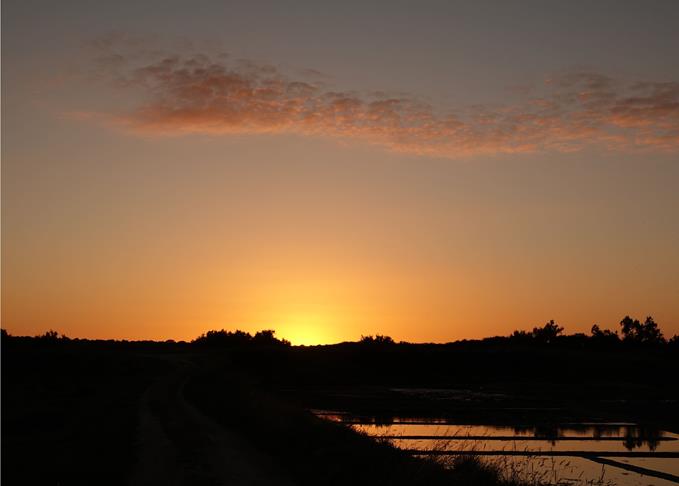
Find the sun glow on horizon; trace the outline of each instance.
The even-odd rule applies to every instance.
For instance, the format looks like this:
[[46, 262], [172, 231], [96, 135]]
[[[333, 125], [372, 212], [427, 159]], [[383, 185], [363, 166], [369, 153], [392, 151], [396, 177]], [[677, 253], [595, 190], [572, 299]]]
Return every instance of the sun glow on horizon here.
[[297, 314], [292, 314], [282, 320], [281, 325], [277, 327], [276, 334], [280, 338], [289, 340], [294, 345], [315, 345], [332, 344], [340, 341], [335, 332], [334, 325], [331, 324], [331, 319], [324, 315], [313, 313], [301, 313]]

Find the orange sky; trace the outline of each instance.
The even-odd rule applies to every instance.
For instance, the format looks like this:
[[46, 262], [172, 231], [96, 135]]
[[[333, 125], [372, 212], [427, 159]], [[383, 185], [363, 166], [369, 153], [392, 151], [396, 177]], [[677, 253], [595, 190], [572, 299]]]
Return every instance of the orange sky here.
[[653, 315], [668, 337], [679, 332], [679, 83], [679, 70], [674, 59], [679, 42], [671, 17], [674, 4], [659, 2], [655, 11], [617, 3], [614, 10], [593, 6], [587, 22], [574, 21], [577, 7], [527, 8], [523, 15], [451, 4], [414, 11], [392, 4], [387, 12], [368, 9], [358, 18], [351, 9], [306, 7], [311, 23], [272, 4], [266, 9], [206, 2], [201, 12], [167, 8], [79, 4], [27, 6], [21, 2], [3, 3], [2, 238], [2, 326], [14, 334], [39, 334], [51, 328], [76, 338], [191, 339], [208, 329], [276, 330], [279, 335], [301, 344], [338, 342], [378, 333], [409, 341], [444, 341], [504, 334], [557, 320], [569, 332], [588, 331], [593, 323], [616, 329], [621, 317]]

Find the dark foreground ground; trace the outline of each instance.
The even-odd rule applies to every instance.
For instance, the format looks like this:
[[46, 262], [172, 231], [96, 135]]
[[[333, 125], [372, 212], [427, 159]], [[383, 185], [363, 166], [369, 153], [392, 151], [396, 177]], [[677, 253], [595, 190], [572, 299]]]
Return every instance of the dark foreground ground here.
[[335, 484], [500, 484], [500, 478], [471, 461], [447, 471], [436, 463], [420, 460], [340, 426], [314, 417], [307, 409], [341, 410], [389, 419], [400, 415], [447, 416], [458, 422], [548, 426], [565, 421], [629, 421], [678, 432], [679, 357], [675, 346], [510, 345], [490, 342], [425, 345], [357, 343], [320, 347], [291, 347], [277, 341], [258, 343], [138, 343], [2, 337], [2, 484], [98, 485]]

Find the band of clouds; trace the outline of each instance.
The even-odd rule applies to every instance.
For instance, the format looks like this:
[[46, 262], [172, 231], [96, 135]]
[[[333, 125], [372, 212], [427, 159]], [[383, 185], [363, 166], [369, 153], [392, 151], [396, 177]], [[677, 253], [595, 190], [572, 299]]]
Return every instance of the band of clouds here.
[[598, 73], [576, 72], [550, 78], [539, 89], [541, 95], [527, 96], [519, 102], [502, 106], [478, 105], [464, 109], [448, 110], [419, 101], [413, 96], [392, 96], [382, 93], [365, 94], [331, 90], [311, 70], [297, 72], [295, 76], [286, 75], [278, 68], [245, 60], [232, 61], [225, 55], [186, 54], [160, 55], [154, 60], [110, 52], [98, 60], [100, 71], [122, 88], [142, 95], [138, 107], [124, 113], [78, 113], [82, 117], [94, 117], [135, 133], [150, 135], [215, 134], [294, 134], [366, 141], [397, 152], [451, 158], [496, 154], [577, 151], [590, 147], [616, 151], [641, 150], [675, 152], [679, 149], [679, 82], [648, 82], [624, 83]]

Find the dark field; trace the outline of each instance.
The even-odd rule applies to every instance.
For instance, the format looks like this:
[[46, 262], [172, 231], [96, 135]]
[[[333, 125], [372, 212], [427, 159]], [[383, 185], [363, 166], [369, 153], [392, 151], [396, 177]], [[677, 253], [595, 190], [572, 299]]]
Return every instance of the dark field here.
[[671, 343], [603, 343], [584, 336], [562, 336], [549, 342], [502, 338], [438, 345], [397, 344], [376, 339], [330, 346], [293, 347], [266, 334], [254, 339], [235, 339], [219, 333], [190, 343], [122, 342], [71, 340], [49, 335], [39, 338], [2, 337], [2, 482], [8, 484], [495, 484], [511, 482], [484, 467], [475, 456], [444, 468], [439, 462], [411, 456], [382, 440], [374, 440], [345, 426], [315, 417], [309, 410], [332, 410], [370, 418], [372, 422], [389, 423], [400, 416], [446, 417], [458, 424], [492, 424], [537, 428], [548, 434], [560, 423], [593, 422], [631, 422], [650, 430], [679, 432], [677, 375], [679, 368], [676, 340]]

